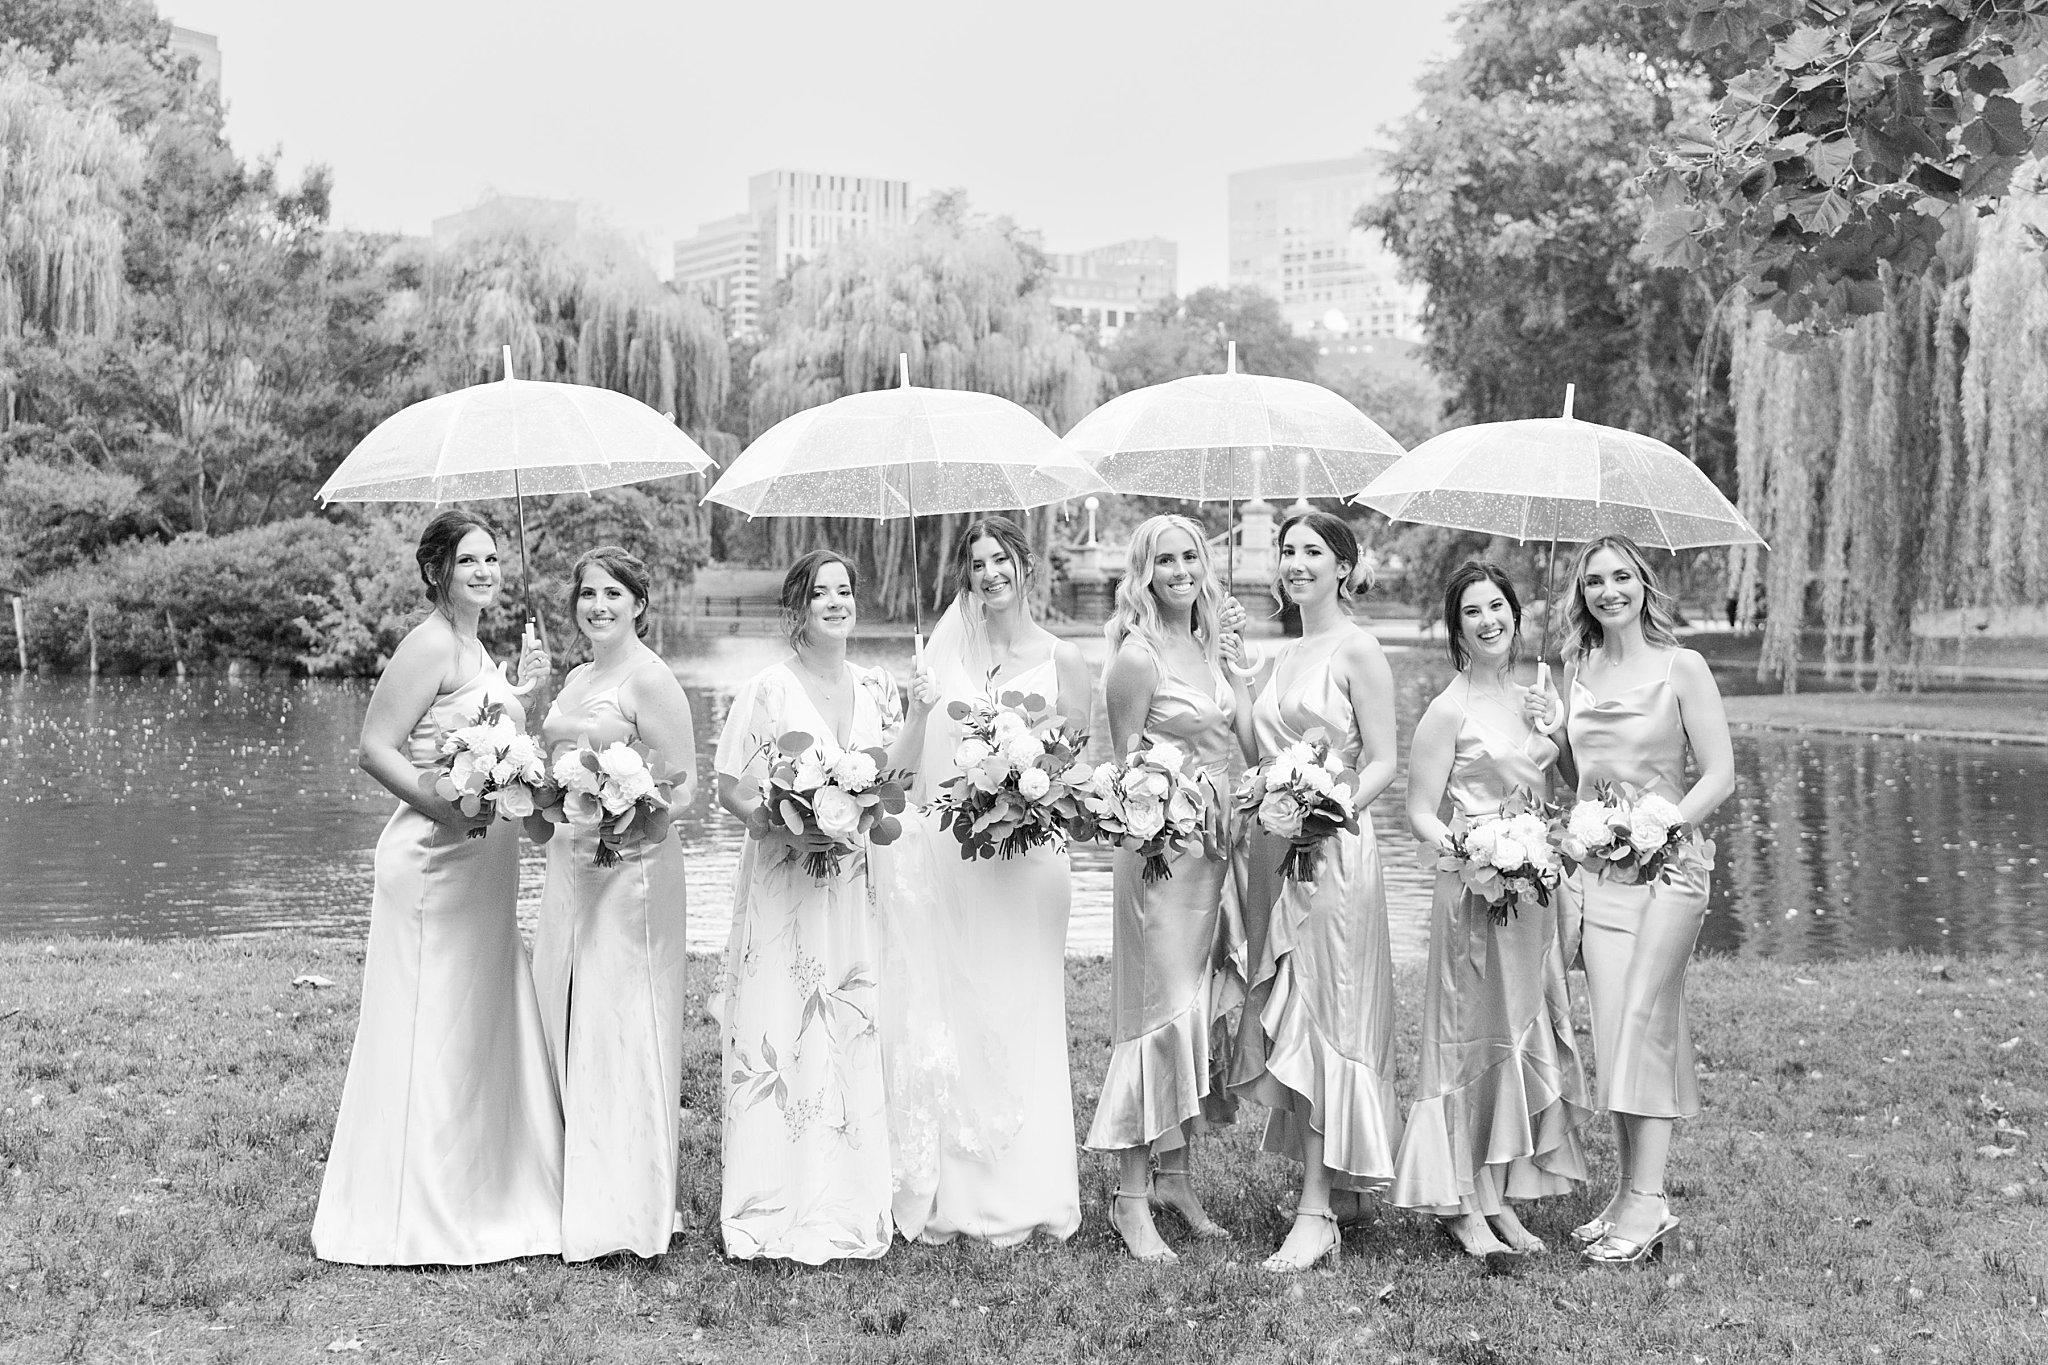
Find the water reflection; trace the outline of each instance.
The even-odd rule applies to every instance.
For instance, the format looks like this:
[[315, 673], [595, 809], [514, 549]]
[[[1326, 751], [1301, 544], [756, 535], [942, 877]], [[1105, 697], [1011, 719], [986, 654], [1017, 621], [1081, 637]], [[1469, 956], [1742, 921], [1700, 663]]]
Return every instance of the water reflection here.
[[[229, 934], [288, 927], [357, 934], [368, 912], [372, 846], [390, 810], [391, 800], [353, 764], [367, 683], [17, 677], [0, 689], [0, 934]], [[1973, 746], [1762, 734], [1737, 736], [1738, 793], [1720, 820], [1721, 871], [1702, 944], [1720, 950], [1809, 959], [1905, 946], [1956, 951], [2048, 947], [2039, 829], [2026, 815], [2048, 804], [2048, 754]], [[705, 802], [685, 821], [693, 947], [720, 947], [729, 916], [730, 878], [742, 841], [736, 824]], [[676, 663], [695, 710], [700, 749], [707, 761], [735, 685], [781, 652], [771, 639], [712, 640]], [[1399, 782], [1377, 805], [1396, 954], [1409, 959], [1423, 952], [1430, 881], [1399, 816], [1404, 790]], [[1085, 953], [1108, 949], [1109, 861], [1099, 848], [1074, 850], [1076, 903], [1069, 946]], [[1447, 673], [1434, 654], [1393, 651], [1402, 740]], [[909, 673], [908, 644], [860, 642], [856, 657]], [[539, 897], [540, 857], [530, 852], [522, 867], [522, 906], [530, 914]], [[1081, 642], [1100, 675], [1100, 639]], [[1106, 735], [1098, 696], [1093, 731]]]

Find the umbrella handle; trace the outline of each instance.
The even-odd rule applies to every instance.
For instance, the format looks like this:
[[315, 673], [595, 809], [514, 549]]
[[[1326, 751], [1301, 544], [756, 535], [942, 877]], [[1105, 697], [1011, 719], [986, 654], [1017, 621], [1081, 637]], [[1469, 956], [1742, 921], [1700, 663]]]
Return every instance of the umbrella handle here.
[[1265, 667], [1264, 656], [1239, 634], [1239, 648], [1244, 661], [1233, 660], [1227, 661], [1227, 665], [1233, 673], [1241, 677], [1248, 678], [1256, 677]]
[[[1564, 726], [1566, 715], [1566, 710], [1561, 699], [1544, 721], [1534, 726], [1536, 733], [1547, 736], [1555, 733]], [[1539, 659], [1535, 687], [1539, 693], [1547, 690], [1550, 686], [1550, 672], [1548, 662]]]

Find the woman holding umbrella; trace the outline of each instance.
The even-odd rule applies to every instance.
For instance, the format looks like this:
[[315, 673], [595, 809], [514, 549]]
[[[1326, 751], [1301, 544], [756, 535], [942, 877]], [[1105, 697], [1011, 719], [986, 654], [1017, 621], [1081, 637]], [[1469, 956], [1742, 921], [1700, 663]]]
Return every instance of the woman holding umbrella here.
[[[1229, 1009], [1221, 899], [1228, 864], [1220, 857], [1191, 852], [1178, 858], [1169, 877], [1147, 884], [1139, 855], [1119, 849], [1113, 867], [1112, 1052], [1086, 1146], [1119, 1154], [1119, 1179], [1111, 1220], [1131, 1253], [1145, 1262], [1176, 1259], [1153, 1226], [1153, 1207], [1171, 1209], [1200, 1238], [1231, 1235], [1207, 1215], [1189, 1178], [1189, 1143], [1205, 1121], [1229, 1122], [1234, 1108], [1220, 1075], [1226, 1056], [1224, 1017]], [[1192, 521], [1162, 514], [1136, 527], [1106, 633], [1113, 653], [1105, 683], [1113, 751], [1122, 756], [1143, 736], [1169, 741], [1187, 751], [1212, 785], [1212, 808], [1219, 823], [1227, 817], [1227, 794], [1244, 761], [1233, 719], [1248, 702], [1242, 681], [1224, 668], [1227, 600], [1211, 569], [1208, 546]], [[1150, 1172], [1155, 1156], [1159, 1167], [1156, 1186]]]
[[[399, 645], [373, 692], [362, 728], [360, 765], [400, 801], [378, 842], [360, 1015], [312, 1231], [315, 1253], [322, 1259], [362, 1265], [476, 1264], [560, 1252], [563, 1129], [534, 990], [515, 921], [518, 829], [489, 815], [472, 819], [436, 792], [443, 737], [493, 707], [523, 726], [520, 696], [477, 639], [479, 622], [502, 585], [496, 539], [490, 527], [473, 513], [450, 509], [433, 518], [421, 536], [416, 557], [433, 611]], [[545, 678], [549, 660], [530, 634], [519, 672], [524, 684]]]
[[1282, 1247], [1263, 1264], [1269, 1272], [1299, 1272], [1336, 1253], [1342, 1240], [1332, 1192], [1344, 1192], [1343, 1216], [1356, 1216], [1362, 1194], [1391, 1180], [1400, 1124], [1394, 1092], [1394, 1021], [1390, 947], [1380, 860], [1368, 809], [1397, 773], [1392, 675], [1381, 647], [1349, 614], [1348, 603], [1372, 583], [1354, 532], [1344, 520], [1312, 510], [1289, 517], [1280, 528], [1279, 589], [1301, 610], [1303, 634], [1277, 654], [1240, 729], [1268, 763], [1319, 732], [1333, 757], [1358, 775], [1348, 800], [1361, 828], [1337, 832], [1317, 845], [1312, 879], [1292, 880], [1279, 875], [1291, 842], [1288, 834], [1249, 820], [1237, 858], [1244, 917], [1256, 953], [1233, 1071], [1232, 1091], [1272, 1110], [1264, 1146], [1303, 1161], [1303, 1185], [1293, 1225]]
[[[1699, 1113], [1699, 1096], [1684, 998], [1684, 973], [1707, 906], [1712, 846], [1697, 843], [1673, 860], [1667, 875], [1654, 883], [1618, 884], [1583, 869], [1577, 878], [1583, 903], [1582, 947], [1593, 1023], [1599, 1105], [1612, 1113], [1620, 1166], [1617, 1188], [1599, 1216], [1574, 1231], [1590, 1262], [1627, 1265], [1656, 1256], [1679, 1221], [1670, 1214], [1663, 1182], [1675, 1121]], [[1720, 695], [1704, 658], [1678, 645], [1671, 603], [1633, 539], [1609, 534], [1586, 542], [1576, 557], [1567, 614], [1577, 655], [1569, 670], [1566, 734], [1578, 769], [1580, 800], [1593, 799], [1600, 784], [1621, 782], [1674, 803], [1685, 827], [1694, 831], [1733, 791], [1732, 747]], [[1684, 783], [1688, 750], [1700, 773], [1689, 787]]]

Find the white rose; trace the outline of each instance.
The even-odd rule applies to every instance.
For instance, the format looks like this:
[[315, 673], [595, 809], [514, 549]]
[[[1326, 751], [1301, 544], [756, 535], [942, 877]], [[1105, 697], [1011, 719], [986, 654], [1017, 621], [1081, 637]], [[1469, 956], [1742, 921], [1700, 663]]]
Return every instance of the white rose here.
[[1300, 766], [1284, 751], [1267, 766], [1266, 781], [1269, 787], [1284, 786], [1292, 784], [1300, 774]]
[[1039, 800], [1049, 792], [1051, 787], [1051, 779], [1043, 770], [1033, 767], [1025, 770], [1020, 774], [1018, 781], [1018, 789], [1021, 795], [1030, 800]]
[[860, 803], [852, 796], [836, 786], [827, 785], [818, 789], [812, 798], [813, 811], [820, 833], [839, 842], [847, 842], [857, 829], [862, 810]]
[[1124, 802], [1123, 814], [1125, 826], [1131, 834], [1141, 840], [1148, 840], [1161, 832], [1165, 825], [1166, 815], [1164, 803], [1157, 798], [1142, 797]]
[[508, 759], [502, 759], [490, 766], [489, 774], [492, 784], [501, 788], [509, 786], [519, 781], [522, 775], [522, 770], [520, 765]]
[[852, 792], [864, 791], [875, 784], [879, 774], [877, 765], [872, 757], [864, 752], [853, 751], [838, 756], [831, 766], [831, 777], [834, 784]]
[[535, 808], [530, 789], [523, 785], [515, 785], [504, 788], [497, 793], [496, 806], [501, 816], [516, 819], [531, 815]]
[[1496, 839], [1489, 858], [1491, 865], [1503, 871], [1510, 871], [1521, 867], [1528, 857], [1526, 850], [1522, 844], [1509, 835], [1504, 834]]
[[1185, 753], [1180, 747], [1169, 742], [1160, 742], [1153, 745], [1149, 751], [1149, 761], [1161, 768], [1177, 772], [1183, 768], [1185, 761]]
[[643, 768], [641, 772], [628, 775], [618, 780], [622, 795], [629, 800], [636, 802], [642, 798], [653, 794], [656, 790], [656, 782], [653, 774]]
[[639, 753], [623, 742], [615, 742], [599, 752], [598, 759], [600, 768], [606, 776], [616, 779], [620, 779], [646, 771], [646, 763]]
[[1469, 859], [1490, 865], [1500, 832], [1496, 824], [1484, 824], [1473, 829], [1466, 835], [1465, 845]]
[[1683, 818], [1678, 806], [1663, 796], [1652, 793], [1644, 793], [1634, 802], [1633, 811], [1635, 815], [1651, 814], [1663, 823], [1667, 830], [1682, 823]]
[[1305, 741], [1296, 741], [1283, 749], [1283, 755], [1294, 763], [1297, 768], [1317, 765], [1319, 761], [1317, 757], [1315, 746]]
[[996, 715], [992, 728], [993, 735], [1000, 741], [1006, 741], [1018, 735], [1027, 733], [1029, 728], [1027, 721], [1015, 711], [1003, 710]]
[[465, 750], [455, 754], [449, 775], [450, 780], [460, 791], [480, 791], [488, 777], [489, 758], [474, 751]]
[[955, 763], [963, 769], [972, 769], [987, 759], [992, 751], [990, 746], [980, 738], [970, 737], [961, 742], [955, 753]]
[[537, 742], [531, 736], [521, 733], [506, 748], [505, 759], [518, 767], [523, 780], [530, 782], [539, 781], [545, 770], [544, 757]]
[[[1567, 831], [1581, 848], [1588, 850], [1604, 847], [1612, 840], [1607, 821], [1607, 808], [1599, 801], [1581, 801], [1574, 806], [1568, 818]], [[1575, 858], [1584, 856], [1578, 853]]]
[[1320, 766], [1308, 766], [1301, 769], [1299, 776], [1302, 785], [1315, 792], [1322, 794], [1330, 792], [1335, 785], [1335, 780], [1332, 774]]
[[828, 780], [828, 771], [824, 758], [814, 748], [800, 756], [796, 766], [794, 778], [794, 789], [800, 791], [812, 791], [825, 785]]
[[1631, 844], [1640, 852], [1651, 853], [1663, 847], [1674, 824], [1666, 820], [1658, 812], [1637, 807], [1630, 815], [1628, 837]]
[[1026, 732], [1010, 738], [1006, 744], [1004, 752], [1012, 764], [1021, 769], [1033, 763], [1045, 753], [1044, 746], [1036, 736]]
[[552, 770], [554, 781], [566, 790], [595, 794], [599, 788], [599, 776], [590, 770], [582, 760], [580, 751], [572, 748], [564, 751], [554, 762]]
[[1326, 793], [1330, 799], [1340, 807], [1347, 809], [1352, 805], [1353, 793], [1349, 784], [1338, 782]]

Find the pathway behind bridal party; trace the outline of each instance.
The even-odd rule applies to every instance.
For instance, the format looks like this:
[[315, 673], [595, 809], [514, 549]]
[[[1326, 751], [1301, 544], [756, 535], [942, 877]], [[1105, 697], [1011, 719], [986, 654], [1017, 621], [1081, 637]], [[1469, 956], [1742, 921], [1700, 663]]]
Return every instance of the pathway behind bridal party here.
[[[2039, 1362], [2048, 1349], [2048, 957], [1884, 957], [1812, 965], [1709, 956], [1690, 975], [1706, 1111], [1682, 1132], [1670, 1187], [1684, 1230], [1669, 1262], [1639, 1274], [1596, 1271], [1561, 1251], [1500, 1275], [1457, 1256], [1429, 1221], [1389, 1209], [1380, 1224], [1349, 1235], [1337, 1270], [1282, 1280], [1256, 1269], [1284, 1232], [1292, 1169], [1258, 1153], [1256, 1113], [1202, 1150], [1196, 1174], [1212, 1213], [1240, 1233], [1234, 1242], [1183, 1245], [1178, 1267], [1142, 1268], [1123, 1255], [1102, 1214], [1110, 1176], [1084, 1157], [1085, 1227], [1069, 1245], [898, 1247], [884, 1260], [810, 1270], [723, 1261], [715, 1237], [718, 1144], [715, 1033], [700, 1021], [687, 1041], [683, 1232], [660, 1262], [521, 1262], [473, 1270], [370, 1271], [315, 1262], [307, 1236], [355, 1017], [360, 945], [268, 934], [228, 941], [0, 941], [0, 1361], [487, 1361], [491, 1362], [1084, 1361], [1462, 1362], [1627, 1361]], [[1077, 1116], [1085, 1124], [1106, 1053], [1107, 972], [1100, 960], [1074, 960], [1069, 980]], [[1525, 1220], [1555, 1245], [1598, 1206], [1592, 1193], [1525, 1211]], [[1404, 1064], [1412, 1067], [1421, 984], [1412, 968], [1399, 980]], [[1591, 1144], [1604, 1180], [1612, 1151], [1604, 1132]], [[698, 1000], [710, 969], [692, 965]]]

